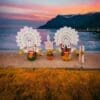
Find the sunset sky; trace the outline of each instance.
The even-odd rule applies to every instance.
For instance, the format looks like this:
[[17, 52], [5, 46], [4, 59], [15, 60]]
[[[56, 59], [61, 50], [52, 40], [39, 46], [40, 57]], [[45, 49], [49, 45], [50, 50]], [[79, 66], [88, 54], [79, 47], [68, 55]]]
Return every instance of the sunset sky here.
[[18, 19], [30, 20], [41, 21], [46, 21], [50, 19], [59, 14], [61, 15], [61, 14], [65, 15], [70, 14], [82, 14], [92, 12], [100, 12], [100, 0], [0, 0], [0, 18]]

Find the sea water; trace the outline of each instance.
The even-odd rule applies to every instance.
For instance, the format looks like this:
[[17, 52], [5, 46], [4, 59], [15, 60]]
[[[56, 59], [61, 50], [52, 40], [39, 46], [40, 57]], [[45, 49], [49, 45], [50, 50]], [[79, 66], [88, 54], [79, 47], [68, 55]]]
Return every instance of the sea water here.
[[[16, 38], [17, 32], [20, 31], [20, 27], [14, 27], [16, 28], [12, 27], [14, 28], [9, 28], [5, 27], [7, 28], [0, 28], [0, 52], [17, 52], [19, 49], [18, 45], [17, 47]], [[85, 47], [85, 50], [88, 52], [100, 52], [100, 38], [98, 38], [94, 32], [78, 32], [80, 41], [82, 42]], [[44, 42], [48, 39], [46, 39], [48, 34], [49, 34], [52, 41], [54, 41], [54, 37], [55, 33], [57, 30], [52, 29], [48, 30], [50, 29], [38, 29], [38, 30], [40, 33], [42, 41], [41, 45], [41, 49], [44, 50]]]

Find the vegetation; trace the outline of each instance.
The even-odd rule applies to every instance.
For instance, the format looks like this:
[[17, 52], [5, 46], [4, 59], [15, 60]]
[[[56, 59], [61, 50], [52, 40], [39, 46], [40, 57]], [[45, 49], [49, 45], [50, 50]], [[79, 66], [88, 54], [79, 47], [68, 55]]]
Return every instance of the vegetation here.
[[77, 70], [59, 69], [28, 69], [10, 68], [0, 68], [0, 100], [100, 100], [100, 71], [98, 70]]

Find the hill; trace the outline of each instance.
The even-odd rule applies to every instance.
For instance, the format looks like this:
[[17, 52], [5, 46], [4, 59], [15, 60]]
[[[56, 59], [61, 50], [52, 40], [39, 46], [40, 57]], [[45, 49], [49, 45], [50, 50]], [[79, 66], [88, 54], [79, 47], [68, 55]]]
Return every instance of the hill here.
[[91, 13], [79, 15], [59, 15], [54, 18], [50, 20], [44, 25], [39, 27], [41, 29], [58, 29], [64, 26], [66, 26], [78, 29], [84, 29], [82, 30], [87, 29], [97, 29], [95, 30], [100, 29], [100, 13], [99, 12], [97, 13]]

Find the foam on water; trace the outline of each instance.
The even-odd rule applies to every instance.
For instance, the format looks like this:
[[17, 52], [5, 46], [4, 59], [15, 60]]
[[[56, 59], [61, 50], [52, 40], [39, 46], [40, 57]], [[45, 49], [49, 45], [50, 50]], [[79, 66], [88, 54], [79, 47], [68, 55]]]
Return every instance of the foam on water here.
[[[10, 28], [9, 30], [9, 28], [5, 30], [1, 28], [0, 29], [0, 52], [17, 52], [19, 48], [17, 47], [16, 40], [16, 36], [17, 32], [21, 29], [20, 28], [14, 29], [16, 28]], [[94, 33], [92, 32], [81, 32], [77, 33], [79, 34], [80, 41], [85, 45], [85, 48], [87, 52], [99, 52], [100, 54], [100, 39], [95, 38]], [[56, 31], [57, 30], [53, 30], [43, 29], [41, 30], [37, 30], [39, 31], [42, 38], [42, 43], [41, 47], [44, 51], [44, 40], [45, 42], [48, 34], [49, 34], [52, 41], [54, 40], [54, 35]]]

